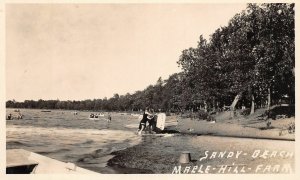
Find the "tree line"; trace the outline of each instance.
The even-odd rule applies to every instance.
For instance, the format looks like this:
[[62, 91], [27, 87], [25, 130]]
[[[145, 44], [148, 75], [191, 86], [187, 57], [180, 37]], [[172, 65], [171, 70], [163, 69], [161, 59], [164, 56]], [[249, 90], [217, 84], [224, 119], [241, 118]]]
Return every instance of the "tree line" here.
[[175, 98], [173, 94], [174, 90], [178, 85], [179, 79], [178, 79], [178, 74], [172, 74], [169, 79], [164, 81], [160, 77], [155, 85], [150, 85], [142, 91], [136, 91], [135, 93], [131, 94], [128, 93], [125, 95], [114, 94], [111, 98], [96, 99], [90, 100], [92, 99], [78, 101], [43, 100], [41, 99], [37, 101], [31, 100], [26, 100], [23, 102], [17, 102], [14, 100], [10, 100], [6, 102], [6, 108], [22, 108], [45, 109], [55, 109], [78, 110], [83, 110], [106, 111], [140, 111], [146, 107], [150, 107], [158, 111], [158, 110], [165, 111], [172, 110]]
[[248, 4], [246, 9], [230, 19], [228, 25], [217, 29], [207, 41], [201, 34], [197, 46], [184, 49], [177, 63], [182, 68], [182, 72], [170, 75], [168, 79], [164, 80], [160, 77], [154, 85], [150, 85], [142, 91], [137, 91], [132, 94], [121, 95], [117, 94], [110, 98], [79, 101], [40, 100], [36, 101], [31, 100], [27, 100], [23, 102], [16, 102], [12, 100], [6, 102], [6, 107], [11, 108], [32, 108], [94, 110], [117, 111], [136, 111], [147, 107], [151, 107], [156, 110], [171, 111], [197, 110], [202, 109], [206, 111], [213, 111], [228, 106], [232, 110], [243, 106], [250, 109], [252, 114], [256, 108], [263, 107], [269, 107], [286, 99], [292, 104], [295, 102], [295, 29], [294, 4], [279, 3], [273, 4]]

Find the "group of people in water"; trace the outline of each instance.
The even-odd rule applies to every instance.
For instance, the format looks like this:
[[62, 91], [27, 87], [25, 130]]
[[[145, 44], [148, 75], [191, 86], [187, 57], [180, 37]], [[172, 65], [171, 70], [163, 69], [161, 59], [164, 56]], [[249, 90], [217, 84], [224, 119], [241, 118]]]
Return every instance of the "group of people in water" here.
[[[102, 116], [103, 118], [104, 114], [100, 113], [101, 114], [97, 114], [91, 113], [89, 117], [90, 118], [98, 118]], [[111, 121], [111, 117], [110, 113], [108, 113], [108, 116], [107, 119], [109, 123]]]
[[100, 115], [96, 114], [95, 114], [91, 113], [89, 117], [92, 118], [97, 118], [101, 115], [99, 114]]
[[16, 116], [14, 116], [10, 113], [7, 117], [7, 120], [11, 120], [15, 119], [20, 120], [18, 119], [23, 119], [23, 115], [19, 112]]
[[[142, 116], [142, 118], [139, 124], [139, 128], [137, 132], [139, 134], [141, 134], [143, 130], [145, 130], [147, 127], [150, 133], [151, 133], [156, 130], [156, 115], [154, 114], [154, 110], [147, 107], [147, 109], [146, 107]], [[19, 112], [21, 111], [15, 111], [18, 112], [17, 116], [13, 116], [11, 113], [7, 116], [7, 120], [20, 119], [24, 118], [23, 117], [23, 115]], [[104, 114], [93, 114], [93, 113], [88, 117], [93, 118], [99, 118], [100, 116], [104, 116]], [[108, 113], [108, 117], [107, 118], [108, 122], [110, 122], [112, 118], [111, 117], [110, 113]], [[75, 112], [74, 115], [77, 115], [77, 112]], [[147, 125], [148, 123], [148, 127]]]

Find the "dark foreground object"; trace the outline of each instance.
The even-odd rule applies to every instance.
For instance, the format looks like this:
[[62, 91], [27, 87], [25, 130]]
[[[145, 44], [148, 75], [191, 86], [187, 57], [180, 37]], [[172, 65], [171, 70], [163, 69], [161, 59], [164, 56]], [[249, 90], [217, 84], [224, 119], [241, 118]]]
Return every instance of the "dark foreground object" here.
[[26, 165], [11, 167], [7, 167], [6, 170], [6, 174], [30, 174], [36, 166], [38, 164], [33, 164], [31, 165]]

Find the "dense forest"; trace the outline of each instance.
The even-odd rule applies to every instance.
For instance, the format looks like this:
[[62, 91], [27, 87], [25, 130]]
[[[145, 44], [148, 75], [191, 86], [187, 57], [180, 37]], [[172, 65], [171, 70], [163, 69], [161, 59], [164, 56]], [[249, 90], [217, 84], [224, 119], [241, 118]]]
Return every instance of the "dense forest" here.
[[182, 69], [182, 72], [170, 75], [168, 79], [164, 80], [159, 77], [155, 85], [150, 85], [142, 91], [137, 91], [132, 94], [121, 95], [117, 94], [110, 98], [76, 101], [42, 100], [26, 100], [23, 102], [18, 102], [11, 100], [6, 102], [6, 108], [26, 108], [83, 110], [106, 111], [136, 111], [149, 106], [156, 110], [171, 111], [195, 110], [202, 109], [206, 111], [212, 111], [223, 108], [227, 106], [232, 109], [244, 107], [249, 108], [253, 114], [255, 108], [268, 107], [286, 100], [293, 105], [295, 101], [295, 29], [294, 4], [277, 4], [248, 4], [246, 9], [240, 13], [236, 14], [229, 22], [227, 26], [219, 28], [207, 40], [200, 34], [197, 47], [193, 47], [183, 50], [177, 62]]

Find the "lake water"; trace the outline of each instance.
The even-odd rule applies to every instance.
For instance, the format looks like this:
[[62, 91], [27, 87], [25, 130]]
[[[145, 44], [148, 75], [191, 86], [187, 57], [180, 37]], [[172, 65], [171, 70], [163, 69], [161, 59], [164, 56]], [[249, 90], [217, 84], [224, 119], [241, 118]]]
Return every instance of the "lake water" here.
[[[19, 111], [24, 115], [23, 119], [6, 121], [6, 141], [7, 149], [21, 148], [41, 154], [61, 161], [74, 163], [81, 167], [104, 173], [116, 173], [114, 170], [106, 166], [106, 161], [113, 156], [110, 155], [111, 152], [127, 148], [135, 145], [141, 142], [142, 137], [135, 134], [139, 122], [137, 117], [132, 115], [116, 113], [111, 113], [112, 121], [110, 122], [106, 121], [107, 114], [99, 120], [89, 120], [89, 114], [92, 112], [83, 112], [79, 111], [78, 115], [74, 115], [74, 111], [54, 110], [50, 112], [41, 112], [41, 110], [29, 109], [22, 109]], [[7, 114], [11, 113], [16, 116], [17, 113], [12, 109], [7, 109]]]

